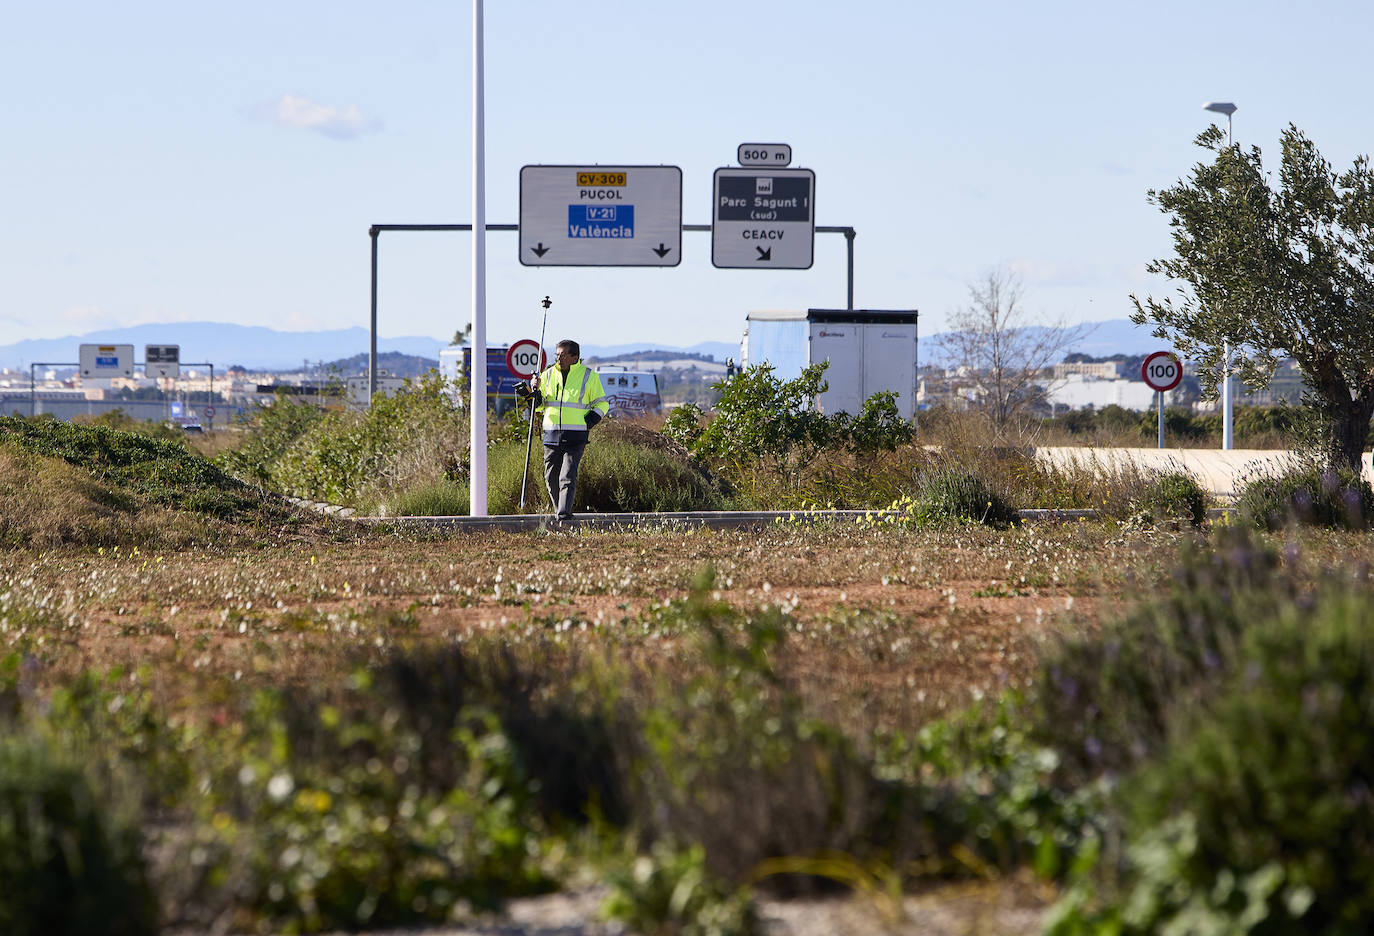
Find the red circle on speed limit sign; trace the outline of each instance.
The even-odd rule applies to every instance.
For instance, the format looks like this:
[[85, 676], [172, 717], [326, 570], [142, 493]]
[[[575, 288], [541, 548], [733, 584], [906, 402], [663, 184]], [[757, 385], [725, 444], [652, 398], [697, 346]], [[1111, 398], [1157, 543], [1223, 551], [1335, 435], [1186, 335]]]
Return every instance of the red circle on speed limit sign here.
[[1158, 351], [1152, 353], [1145, 358], [1141, 368], [1141, 376], [1145, 383], [1156, 391], [1164, 392], [1174, 389], [1180, 382], [1183, 375], [1182, 365], [1176, 354], [1169, 351]]
[[534, 376], [544, 369], [546, 365], [546, 357], [538, 342], [532, 339], [522, 339], [512, 344], [506, 353], [506, 363], [510, 372], [519, 377], [527, 379]]

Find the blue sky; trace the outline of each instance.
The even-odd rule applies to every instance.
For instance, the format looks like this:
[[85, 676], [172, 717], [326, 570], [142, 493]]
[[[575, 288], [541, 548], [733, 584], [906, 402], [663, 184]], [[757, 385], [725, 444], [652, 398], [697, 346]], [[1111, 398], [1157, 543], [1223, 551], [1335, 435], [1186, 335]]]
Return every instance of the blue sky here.
[[[1146, 191], [1180, 178], [1202, 154], [1191, 141], [1211, 120], [1203, 101], [1234, 100], [1236, 141], [1260, 146], [1275, 169], [1279, 131], [1295, 122], [1339, 169], [1374, 149], [1367, 88], [1374, 5], [1366, 2], [1155, 2], [779, 3], [486, 2], [487, 221], [516, 222], [520, 166], [539, 163], [670, 164], [684, 171], [684, 222], [709, 224], [712, 171], [733, 163], [740, 142], [784, 142], [816, 177], [817, 223], [856, 227], [856, 306], [921, 310], [923, 335], [938, 332], [966, 298], [968, 282], [998, 263], [1019, 272], [1035, 316], [1079, 322], [1126, 317], [1130, 292], [1169, 290], [1145, 276], [1145, 262], [1168, 251], [1167, 219], [1146, 203]], [[471, 221], [471, 4], [464, 2], [85, 2], [7, 3], [0, 38], [0, 119], [5, 142], [0, 158], [0, 344], [149, 322], [220, 321], [296, 330], [367, 325], [370, 224], [450, 223]], [[540, 297], [554, 297], [549, 333], [591, 343], [737, 341], [748, 310], [844, 306], [844, 239], [818, 234], [811, 271], [723, 271], [710, 266], [710, 234], [684, 233], [684, 262], [674, 269], [538, 269], [519, 266], [515, 234], [488, 234], [488, 334], [493, 342], [538, 334]], [[468, 234], [384, 234], [381, 241], [380, 334], [449, 336], [471, 317]]]

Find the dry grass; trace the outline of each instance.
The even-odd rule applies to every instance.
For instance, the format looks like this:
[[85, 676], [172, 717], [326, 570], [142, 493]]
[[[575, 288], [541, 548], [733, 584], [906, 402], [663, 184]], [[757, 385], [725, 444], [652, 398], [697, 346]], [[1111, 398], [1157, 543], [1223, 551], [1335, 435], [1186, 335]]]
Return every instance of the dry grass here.
[[141, 507], [128, 493], [115, 486], [102, 483], [86, 471], [54, 458], [49, 458], [0, 445], [0, 546], [47, 549], [64, 546], [100, 547], [134, 543], [157, 544], [164, 548], [180, 548], [205, 537], [202, 524], [173, 510]]

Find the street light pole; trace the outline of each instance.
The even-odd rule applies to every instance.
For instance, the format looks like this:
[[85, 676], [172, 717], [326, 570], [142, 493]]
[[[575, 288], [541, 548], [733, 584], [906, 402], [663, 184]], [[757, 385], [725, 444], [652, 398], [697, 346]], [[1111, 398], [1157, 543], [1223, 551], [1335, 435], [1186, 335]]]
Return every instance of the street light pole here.
[[[1224, 366], [1222, 390], [1223, 422], [1223, 435], [1222, 446], [1223, 450], [1233, 450], [1233, 406], [1230, 364], [1229, 339], [1223, 339]], [[1225, 114], [1228, 120], [1227, 141], [1228, 149], [1233, 145], [1232, 132], [1232, 115], [1239, 108], [1232, 102], [1210, 102], [1203, 105], [1207, 111]]]

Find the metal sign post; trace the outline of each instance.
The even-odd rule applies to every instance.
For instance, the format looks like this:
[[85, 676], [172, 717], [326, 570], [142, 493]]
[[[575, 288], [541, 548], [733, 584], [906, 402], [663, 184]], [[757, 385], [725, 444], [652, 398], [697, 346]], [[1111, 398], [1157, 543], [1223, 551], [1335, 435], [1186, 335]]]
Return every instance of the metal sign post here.
[[1181, 382], [1183, 370], [1182, 365], [1177, 355], [1170, 351], [1156, 351], [1147, 356], [1142, 364], [1141, 371], [1142, 380], [1158, 393], [1158, 448], [1165, 449], [1164, 432], [1163, 396], [1165, 392], [1173, 389]]

